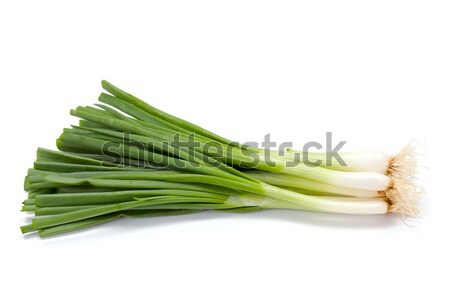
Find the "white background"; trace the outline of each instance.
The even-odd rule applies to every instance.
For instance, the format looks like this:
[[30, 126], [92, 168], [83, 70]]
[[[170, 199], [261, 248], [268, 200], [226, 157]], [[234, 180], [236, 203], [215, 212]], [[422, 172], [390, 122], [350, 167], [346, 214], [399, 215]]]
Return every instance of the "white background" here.
[[[450, 86], [450, 7], [446, 1], [240, 1], [141, 1], [73, 1], [0, 1], [0, 92], [2, 137], [0, 267], [1, 279], [0, 298], [117, 298], [121, 297], [196, 298], [449, 298], [449, 230], [450, 226], [448, 142]], [[332, 131], [336, 140], [348, 140], [345, 149], [377, 148], [393, 154], [411, 139], [425, 143], [426, 155], [421, 161], [428, 169], [422, 172], [422, 181], [428, 192], [422, 203], [423, 217], [405, 225], [399, 216], [353, 217], [285, 211], [270, 211], [240, 215], [209, 213], [168, 218], [124, 219], [80, 233], [44, 240], [20, 235], [19, 226], [30, 220], [20, 213], [20, 203], [27, 195], [22, 191], [23, 177], [34, 160], [37, 146], [55, 149], [54, 141], [63, 129], [76, 121], [68, 115], [71, 108], [94, 103], [100, 91], [100, 79], [106, 79], [145, 99], [157, 107], [236, 140], [259, 140], [269, 132], [276, 141], [292, 141], [299, 145], [312, 140], [323, 142], [327, 131]]]

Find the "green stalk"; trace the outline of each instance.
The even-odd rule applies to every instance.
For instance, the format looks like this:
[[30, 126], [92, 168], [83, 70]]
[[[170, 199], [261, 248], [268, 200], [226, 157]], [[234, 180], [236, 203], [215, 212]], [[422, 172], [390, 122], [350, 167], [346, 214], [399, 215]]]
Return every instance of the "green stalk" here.
[[188, 214], [199, 212], [202, 210], [135, 210], [131, 211], [125, 211], [118, 213], [109, 214], [95, 217], [53, 227], [42, 229], [38, 231], [39, 236], [43, 238], [57, 235], [67, 233], [86, 228], [105, 223], [112, 221], [121, 217], [149, 217], [168, 216], [172, 216]]
[[114, 167], [118, 165], [110, 162], [100, 161], [96, 159], [92, 159], [71, 153], [56, 151], [54, 151], [42, 148], [37, 148], [37, 161], [44, 162], [54, 162], [85, 165], [102, 166], [110, 166]]
[[[245, 179], [246, 180], [257, 181], [249, 176], [225, 164], [220, 161], [208, 156], [208, 157], [200, 152], [191, 150], [187, 151], [184, 147], [171, 146], [177, 144], [173, 143], [164, 143], [158, 140], [150, 138], [146, 136], [139, 135], [133, 134], [128, 135], [130, 141], [139, 144], [151, 144], [155, 148], [159, 150], [166, 150], [169, 154], [173, 155], [177, 155], [181, 158], [188, 161], [192, 161], [201, 165], [206, 166], [212, 166], [224, 171]], [[118, 138], [123, 137], [123, 133], [115, 131], [102, 129], [92, 129], [92, 131], [101, 133], [110, 136]]]
[[[175, 189], [182, 189], [198, 191], [205, 191], [203, 188], [209, 189], [205, 187], [200, 187], [200, 185], [194, 185], [191, 183], [197, 183], [201, 184], [212, 185], [219, 190], [226, 188], [259, 194], [264, 191], [260, 183], [248, 182], [246, 183], [214, 176], [210, 175], [194, 174], [166, 174], [157, 172], [143, 173], [139, 173], [140, 180], [133, 179], [133, 171], [129, 177], [131, 179], [112, 179], [90, 178], [72, 178], [67, 176], [43, 175], [47, 183], [55, 183], [56, 187], [66, 185], [72, 186], [88, 184], [99, 187], [111, 187], [131, 189], [133, 188], [140, 189], [154, 189], [159, 187], [159, 189], [170, 189], [171, 186]], [[187, 188], [195, 187], [195, 189], [187, 189]]]
[[[79, 107], [75, 110], [71, 110], [71, 114], [78, 117], [107, 126], [115, 130], [132, 133], [143, 136], [159, 139], [173, 145], [177, 144], [175, 140], [175, 136], [179, 136], [180, 140], [190, 140], [189, 135], [178, 131], [174, 131], [150, 124], [148, 124], [144, 127], [140, 127], [128, 122], [118, 119], [114, 119], [107, 117], [88, 111], [83, 107]], [[269, 164], [256, 153], [234, 147], [230, 147], [226, 144], [222, 144], [217, 142], [211, 145], [211, 141], [202, 139], [201, 136], [194, 135], [194, 141], [200, 145], [192, 150], [200, 151], [207, 155], [210, 154], [208, 145], [217, 147], [219, 152], [223, 153], [224, 156], [210, 157], [219, 159], [223, 162], [230, 164], [235, 164], [239, 166], [252, 166], [262, 170], [278, 171], [282, 169], [282, 165], [273, 164]], [[186, 146], [183, 144], [178, 144], [179, 146]], [[258, 158], [259, 163], [254, 162]]]
[[191, 131], [222, 143], [245, 148], [245, 147], [238, 144], [211, 132], [201, 127], [189, 122], [164, 112], [154, 107], [126, 92], [118, 88], [105, 80], [102, 80], [102, 87], [113, 95], [128, 102], [152, 115], [153, 115], [171, 124], [175, 124], [180, 129], [184, 130]]
[[[135, 159], [142, 160], [176, 169], [180, 169], [193, 172], [219, 176], [219, 177], [230, 178], [238, 180], [243, 180], [239, 177], [229, 173], [218, 168], [209, 166], [195, 162], [189, 161], [174, 157], [171, 157], [157, 153], [151, 153], [145, 150], [122, 144], [117, 144], [117, 153], [120, 153], [127, 157]], [[84, 150], [91, 150], [97, 153], [102, 153], [105, 144], [102, 140], [81, 135], [63, 133], [60, 137], [61, 142], [71, 145], [83, 146]]]
[[64, 163], [56, 162], [43, 162], [36, 161], [34, 164], [34, 168], [38, 170], [48, 171], [61, 172], [70, 172], [93, 171], [105, 171], [112, 170], [110, 171], [129, 170], [134, 170], [127, 166], [117, 166], [113, 167], [107, 166], [99, 166], [79, 164]]
[[[99, 97], [99, 101], [106, 104], [110, 105], [119, 110], [143, 122], [161, 127], [163, 129], [170, 129], [179, 132], [188, 134], [190, 131], [184, 129], [178, 126], [147, 113], [141, 109], [119, 98], [106, 94], [102, 93]], [[134, 124], [138, 124], [140, 123], [134, 120]], [[130, 120], [125, 118], [120, 118], [123, 120]]]
[[82, 229], [109, 222], [121, 217], [121, 213], [114, 213], [116, 214], [111, 214], [99, 216], [70, 223], [57, 226], [39, 230], [38, 233], [41, 238], [49, 237]]
[[[43, 218], [33, 218], [32, 223], [33, 228], [38, 229], [46, 228], [89, 218], [121, 211], [139, 207], [147, 206], [151, 205], [151, 201], [164, 198], [167, 201], [179, 199], [184, 200], [186, 199], [182, 197], [165, 197], [153, 197], [148, 199], [130, 202], [126, 202], [108, 205], [104, 205], [96, 207], [75, 211], [58, 215], [54, 215]], [[233, 207], [233, 205], [217, 204], [198, 204], [198, 207], [202, 205], [206, 207], [213, 205]], [[166, 205], [154, 205], [155, 208], [163, 206], [170, 206], [170, 204]], [[182, 207], [184, 205], [176, 203]]]
[[[172, 207], [177, 208], [182, 204], [198, 204], [202, 203], [209, 204], [222, 204], [227, 197], [221, 199], [208, 197], [204, 198], [200, 197], [187, 197], [183, 195], [181, 196], [163, 196], [140, 198], [136, 198], [130, 201], [139, 200], [148, 201], [147, 205], [135, 208], [129, 209], [162, 209], [158, 206]], [[87, 205], [63, 206], [39, 207], [31, 207], [27, 210], [35, 212], [35, 216], [56, 215], [68, 213], [76, 211], [100, 207], [104, 206], [106, 205], [89, 204]]]
[[83, 205], [89, 205], [110, 204], [129, 201], [132, 201], [136, 198], [140, 198], [154, 196], [159, 196], [168, 195], [175, 196], [196, 197], [218, 199], [224, 200], [229, 196], [220, 194], [208, 192], [174, 189], [159, 189], [155, 190], [137, 190], [125, 191], [103, 192], [80, 193], [62, 194], [58, 194], [40, 195], [36, 197], [35, 204], [39, 207], [66, 206]]
[[[114, 188], [134, 190], [139, 189], [174, 189], [198, 191], [227, 194], [234, 192], [225, 187], [231, 188], [231, 186], [245, 188], [245, 184], [215, 177], [201, 176], [197, 176], [190, 179], [181, 177], [179, 178], [178, 182], [169, 181], [127, 180], [101, 179], [83, 178], [75, 178], [47, 175], [49, 176], [42, 176], [45, 178], [45, 182], [41, 183], [31, 184], [40, 187], [51, 187], [82, 186], [89, 185], [102, 188]], [[253, 186], [249, 185], [248, 189], [255, 190], [262, 190], [257, 186]], [[195, 181], [201, 184], [191, 184]], [[230, 183], [227, 185], [223, 184]]]

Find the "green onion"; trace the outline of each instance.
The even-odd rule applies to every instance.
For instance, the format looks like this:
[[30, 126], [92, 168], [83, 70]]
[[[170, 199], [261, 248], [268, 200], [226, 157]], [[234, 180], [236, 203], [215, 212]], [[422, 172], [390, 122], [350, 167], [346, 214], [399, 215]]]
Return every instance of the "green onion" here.
[[[289, 209], [322, 212], [367, 215], [376, 214], [397, 213], [407, 217], [417, 215], [416, 203], [421, 191], [415, 184], [416, 160], [416, 146], [409, 145], [394, 157], [378, 151], [365, 151], [341, 154], [347, 165], [343, 166], [333, 160], [327, 161], [327, 153], [305, 153], [289, 149], [284, 154], [237, 143], [158, 109], [103, 80], [102, 87], [111, 94], [102, 93], [95, 107], [78, 107], [69, 112], [80, 119], [78, 125], [64, 129], [56, 143], [59, 151], [38, 148], [33, 168], [29, 169], [24, 181], [24, 189], [29, 192], [27, 199], [23, 201], [22, 211], [34, 213], [32, 223], [21, 227], [22, 233], [38, 232], [41, 237], [47, 237], [82, 229], [124, 217], [147, 217], [180, 215], [207, 210], [237, 213], [252, 212], [267, 209]], [[309, 159], [323, 161], [314, 167], [309, 163]]]

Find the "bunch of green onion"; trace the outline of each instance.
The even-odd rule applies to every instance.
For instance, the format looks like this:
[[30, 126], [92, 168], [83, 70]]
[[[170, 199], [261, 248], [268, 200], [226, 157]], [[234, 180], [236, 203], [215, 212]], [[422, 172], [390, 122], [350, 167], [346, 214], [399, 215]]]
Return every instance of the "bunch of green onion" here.
[[[314, 167], [303, 160], [304, 153], [292, 150], [280, 153], [233, 142], [191, 123], [161, 111], [105, 81], [101, 84], [108, 93], [102, 93], [95, 107], [78, 107], [71, 111], [72, 115], [80, 118], [79, 125], [64, 129], [56, 143], [59, 151], [38, 148], [34, 168], [28, 170], [24, 185], [29, 197], [23, 203], [22, 211], [33, 212], [35, 216], [30, 224], [21, 227], [22, 233], [37, 232], [42, 238], [76, 230], [107, 222], [122, 217], [145, 217], [177, 215], [211, 210], [223, 212], [250, 212], [268, 209], [295, 209], [307, 211], [365, 215], [395, 213], [405, 216], [415, 216], [419, 213], [416, 204], [421, 193], [415, 182], [416, 162], [414, 145], [407, 145], [398, 155], [390, 156], [378, 151], [351, 152], [340, 154], [347, 165], [343, 166], [338, 163], [323, 163]], [[324, 153], [308, 153], [309, 157], [324, 161]], [[298, 163], [290, 165], [295, 159]]]

